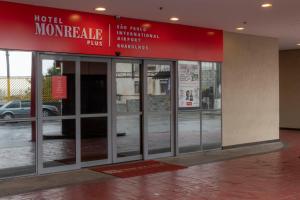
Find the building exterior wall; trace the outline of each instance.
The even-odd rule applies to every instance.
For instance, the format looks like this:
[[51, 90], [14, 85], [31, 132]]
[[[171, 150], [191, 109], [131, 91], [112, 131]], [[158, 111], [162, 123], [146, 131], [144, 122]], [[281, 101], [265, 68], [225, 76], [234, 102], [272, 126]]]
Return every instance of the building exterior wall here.
[[300, 95], [299, 91], [300, 85], [300, 50], [287, 50], [283, 51], [280, 51], [279, 57], [280, 62], [279, 66], [280, 70], [280, 127], [285, 128], [300, 128], [300, 116], [299, 118], [300, 112]]
[[246, 35], [227, 32], [224, 32], [224, 61], [222, 71], [222, 79], [223, 97], [222, 104], [223, 112], [222, 116], [223, 130], [223, 137], [222, 142], [223, 146], [227, 146], [264, 141], [275, 140], [279, 138], [279, 83], [278, 44], [277, 40], [272, 38]]

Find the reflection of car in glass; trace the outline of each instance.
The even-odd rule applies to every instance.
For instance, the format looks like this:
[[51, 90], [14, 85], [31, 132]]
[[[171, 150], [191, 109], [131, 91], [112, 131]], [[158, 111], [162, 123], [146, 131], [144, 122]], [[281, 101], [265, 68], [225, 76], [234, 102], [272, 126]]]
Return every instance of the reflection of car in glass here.
[[[26, 118], [30, 117], [31, 113], [30, 114], [31, 107], [31, 103], [32, 102], [28, 101], [12, 100], [14, 101], [9, 101], [9, 102], [0, 107], [0, 118], [8, 120], [14, 118]], [[60, 115], [56, 106], [47, 105], [43, 105], [42, 107], [43, 111], [43, 115], [44, 117], [49, 116], [55, 116]]]

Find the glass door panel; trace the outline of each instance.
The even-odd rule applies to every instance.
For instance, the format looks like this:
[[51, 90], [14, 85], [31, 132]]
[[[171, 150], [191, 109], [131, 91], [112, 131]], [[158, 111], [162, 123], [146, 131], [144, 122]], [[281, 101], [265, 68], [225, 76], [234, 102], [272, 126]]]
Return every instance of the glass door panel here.
[[108, 158], [108, 153], [107, 126], [108, 120], [107, 122], [107, 117], [89, 117], [85, 118], [81, 118], [81, 161], [83, 162], [99, 160], [103, 160]]
[[172, 127], [171, 102], [172, 89], [171, 74], [171, 64], [150, 63], [150, 62], [146, 64], [147, 84], [146, 95], [147, 103], [145, 106], [147, 113], [147, 126], [146, 128], [147, 132], [148, 154], [158, 154], [172, 152], [172, 134], [171, 125]]
[[43, 168], [55, 167], [76, 164], [76, 136], [75, 95], [76, 92], [75, 87], [75, 71], [76, 62], [67, 60], [49, 59], [46, 58], [41, 60], [42, 68], [42, 89], [41, 93], [42, 105], [41, 104], [40, 109], [42, 120], [42, 124], [41, 128], [42, 132], [42, 158]]
[[109, 158], [109, 137], [108, 102], [108, 86], [109, 88], [108, 79], [108, 62], [99, 60], [89, 60], [80, 62], [80, 82], [81, 100], [80, 106], [81, 110], [80, 114], [81, 122], [81, 161], [86, 162], [106, 160]]
[[43, 123], [43, 166], [44, 168], [60, 166], [74, 164], [76, 164], [76, 149], [75, 126], [75, 119], [52, 119], [50, 120], [44, 120]]
[[128, 160], [132, 160], [141, 159], [142, 151], [143, 147], [141, 132], [142, 117], [141, 106], [141, 64], [137, 61], [116, 61], [114, 65], [115, 69], [115, 110], [116, 116], [114, 121], [115, 131], [116, 159]]

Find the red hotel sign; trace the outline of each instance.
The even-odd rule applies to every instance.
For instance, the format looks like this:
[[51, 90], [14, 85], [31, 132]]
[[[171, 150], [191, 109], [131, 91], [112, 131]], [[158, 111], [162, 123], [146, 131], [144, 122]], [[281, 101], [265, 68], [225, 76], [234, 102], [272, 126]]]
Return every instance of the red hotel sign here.
[[223, 32], [219, 30], [210, 29], [181, 25], [140, 20], [125, 18], [117, 19], [112, 16], [100, 15], [52, 8], [31, 6], [27, 5], [11, 3], [1, 1], [0, 6], [1, 10], [0, 15], [0, 48], [14, 49], [36, 51], [45, 51], [58, 52], [115, 56], [116, 52], [120, 52], [121, 56], [128, 57], [162, 58], [169, 59], [201, 60], [212, 61], [223, 61]]

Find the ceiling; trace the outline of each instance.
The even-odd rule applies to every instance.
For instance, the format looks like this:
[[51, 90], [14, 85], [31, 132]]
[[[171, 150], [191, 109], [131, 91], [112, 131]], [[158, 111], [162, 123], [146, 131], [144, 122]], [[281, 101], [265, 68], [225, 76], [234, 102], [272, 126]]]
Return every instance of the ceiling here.
[[[90, 12], [95, 13], [94, 8], [100, 6], [108, 8], [103, 14], [124, 16], [125, 17], [144, 19], [156, 21], [169, 22], [169, 17], [174, 16], [181, 18], [177, 23], [196, 26], [221, 29], [226, 31], [239, 32], [234, 28], [245, 25], [246, 29], [240, 33], [274, 37], [279, 39], [280, 49], [296, 49], [300, 47], [295, 44], [300, 43], [300, 0], [9, 0], [7, 1], [59, 8]], [[260, 4], [268, 2], [273, 4], [272, 8], [265, 9], [261, 8]], [[243, 22], [248, 22], [244, 25]], [[164, 9], [159, 9], [161, 7]]]

